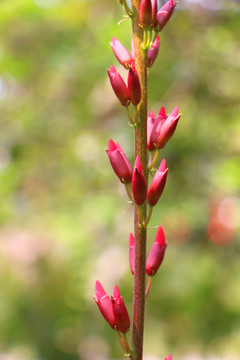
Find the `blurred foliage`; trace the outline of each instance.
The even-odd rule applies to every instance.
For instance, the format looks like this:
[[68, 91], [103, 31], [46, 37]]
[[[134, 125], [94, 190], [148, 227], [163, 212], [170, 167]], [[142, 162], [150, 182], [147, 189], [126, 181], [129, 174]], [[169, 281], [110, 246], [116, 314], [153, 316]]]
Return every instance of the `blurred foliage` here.
[[[99, 278], [110, 294], [114, 284], [118, 283], [131, 313], [132, 281], [128, 267], [128, 235], [132, 228], [132, 209], [128, 209], [124, 190], [112, 171], [104, 150], [110, 137], [119, 142], [133, 162], [133, 147], [132, 128], [127, 125], [126, 116], [111, 90], [105, 71], [112, 63], [117, 65], [109, 44], [114, 35], [130, 49], [130, 21], [126, 20], [117, 25], [122, 16], [121, 6], [113, 1], [49, 0], [1, 0], [0, 5], [0, 210], [0, 358], [4, 360], [40, 359], [57, 360], [73, 359], [94, 360], [120, 357], [121, 351], [114, 333], [101, 317], [92, 298], [95, 280]], [[168, 183], [160, 204], [154, 210], [150, 226], [162, 224], [166, 230], [168, 245], [165, 261], [153, 283], [146, 310], [145, 358], [158, 357], [162, 359], [171, 352], [176, 360], [189, 353], [225, 356], [240, 354], [240, 265], [239, 261], [240, 175], [240, 32], [239, 21], [240, 7], [237, 1], [210, 1], [212, 8], [201, 6], [201, 1], [184, 2], [180, 0], [174, 17], [161, 35], [160, 54], [149, 76], [149, 108], [157, 112], [163, 104], [169, 113], [177, 104], [183, 114], [174, 137], [161, 155], [166, 158], [169, 169]], [[157, 230], [149, 230], [149, 248]]]

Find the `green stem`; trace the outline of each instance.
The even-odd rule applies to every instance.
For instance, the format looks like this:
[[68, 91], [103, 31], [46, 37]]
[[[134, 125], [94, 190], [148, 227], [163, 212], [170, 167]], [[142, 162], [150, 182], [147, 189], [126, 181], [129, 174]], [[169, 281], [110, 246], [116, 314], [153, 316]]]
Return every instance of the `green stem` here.
[[138, 123], [138, 112], [137, 107], [138, 106], [134, 105], [134, 123], [136, 127]]
[[127, 105], [126, 108], [127, 113], [129, 121], [135, 126], [135, 121], [134, 121], [129, 109], [129, 105]]
[[152, 276], [149, 276], [147, 285], [145, 293], [146, 299], [150, 291], [152, 280]]
[[129, 354], [128, 350], [127, 350], [125, 342], [123, 338], [122, 339], [122, 335], [119, 330], [116, 330], [118, 338], [119, 341], [125, 352]]
[[157, 148], [155, 152], [154, 156], [149, 166], [148, 167], [149, 170], [151, 171], [155, 164], [158, 159], [159, 153], [160, 153], [160, 149]]
[[126, 1], [127, 0], [122, 0], [122, 3], [125, 10], [127, 14], [131, 17], [133, 13], [131, 9], [129, 7]]
[[125, 183], [124, 186], [125, 184], [125, 188], [128, 196], [131, 202], [133, 202], [132, 191], [131, 183]]
[[132, 351], [130, 347], [128, 342], [127, 335], [128, 334], [124, 333], [122, 334], [124, 342], [126, 349], [127, 355], [129, 355], [129, 357], [132, 353]]
[[153, 207], [151, 206], [149, 206], [149, 209], [147, 217], [144, 222], [139, 225], [140, 229], [142, 227], [146, 227], [148, 224], [151, 218], [152, 213], [153, 209]]

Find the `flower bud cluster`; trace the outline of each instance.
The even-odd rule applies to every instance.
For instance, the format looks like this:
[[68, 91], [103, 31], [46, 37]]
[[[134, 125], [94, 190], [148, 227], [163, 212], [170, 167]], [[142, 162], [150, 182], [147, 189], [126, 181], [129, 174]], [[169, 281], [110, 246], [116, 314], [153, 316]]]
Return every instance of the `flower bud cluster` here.
[[141, 99], [141, 87], [138, 75], [133, 61], [132, 61], [128, 71], [128, 76], [127, 85], [121, 76], [113, 65], [112, 64], [109, 71], [108, 69], [108, 73], [111, 85], [115, 94], [123, 106], [128, 106], [130, 102], [134, 105], [138, 105]]
[[[146, 263], [146, 271], [147, 275], [152, 276], [154, 276], [162, 263], [167, 245], [165, 239], [165, 235], [162, 226], [159, 226], [156, 235], [154, 242], [148, 256]], [[135, 241], [132, 233], [130, 233], [129, 238], [129, 258], [130, 268], [133, 275], [134, 275], [134, 243]]]
[[[116, 58], [119, 62], [122, 65], [127, 69], [128, 69], [132, 66], [131, 64], [135, 61], [135, 57], [134, 42], [132, 37], [131, 46], [131, 55], [128, 51], [120, 41], [115, 37], [113, 37], [111, 42], [110, 44]], [[159, 50], [160, 44], [160, 40], [159, 35], [157, 35], [150, 48], [147, 55], [147, 66], [150, 68], [153, 64], [157, 57]]]
[[96, 280], [95, 289], [95, 294], [94, 298], [98, 306], [100, 311], [105, 319], [114, 330], [118, 330], [122, 333], [129, 331], [130, 325], [130, 321], [127, 309], [121, 295], [117, 285], [114, 287], [113, 294], [110, 298], [106, 293], [100, 282]]
[[172, 0], [166, 1], [168, 2], [159, 9], [158, 8], [157, 4], [157, 0], [141, 0], [140, 9], [140, 25], [144, 28], [149, 29], [153, 29], [157, 32], [162, 31], [162, 30], [169, 20], [171, 16], [176, 5], [176, 1]]

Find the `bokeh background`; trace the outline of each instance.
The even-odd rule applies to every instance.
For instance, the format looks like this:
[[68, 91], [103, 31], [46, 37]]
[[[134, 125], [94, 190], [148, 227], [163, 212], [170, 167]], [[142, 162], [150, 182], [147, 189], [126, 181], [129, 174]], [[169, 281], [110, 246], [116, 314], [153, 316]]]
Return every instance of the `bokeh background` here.
[[[126, 76], [125, 70], [119, 67], [109, 44], [114, 35], [129, 49], [131, 25], [129, 20], [121, 21], [123, 12], [118, 2], [107, 0], [0, 0], [0, 360], [100, 360], [121, 358], [122, 352], [115, 334], [101, 316], [93, 300], [95, 280], [100, 280], [110, 295], [114, 285], [118, 283], [131, 315], [132, 283], [128, 262], [128, 236], [132, 228], [132, 214], [124, 189], [110, 167], [105, 151], [109, 138], [119, 141], [133, 163], [133, 130], [128, 124], [125, 113], [110, 88], [106, 70], [112, 63]], [[180, 1], [173, 17], [161, 35], [161, 49], [157, 60], [149, 75], [149, 108], [157, 112], [163, 104], [169, 113], [177, 104], [183, 114], [175, 134], [160, 156], [166, 158], [169, 169], [168, 182], [160, 203], [154, 210], [150, 226], [164, 225], [168, 243], [165, 260], [153, 283], [146, 310], [145, 359], [163, 359], [171, 352], [175, 360], [240, 359], [240, 143], [240, 1], [206, 0]], [[149, 232], [149, 249], [157, 230], [152, 228]]]

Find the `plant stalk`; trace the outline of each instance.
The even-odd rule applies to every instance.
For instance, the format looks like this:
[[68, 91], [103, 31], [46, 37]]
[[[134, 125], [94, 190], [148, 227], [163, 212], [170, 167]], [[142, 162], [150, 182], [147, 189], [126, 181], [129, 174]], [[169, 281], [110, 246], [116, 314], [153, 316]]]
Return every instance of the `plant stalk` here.
[[[145, 274], [146, 252], [146, 239], [147, 233], [144, 227], [140, 228], [139, 225], [145, 221], [146, 217], [146, 202], [140, 206], [134, 205], [134, 224], [135, 246], [135, 264], [134, 279], [133, 302], [132, 343], [133, 354], [129, 359], [142, 360], [143, 356], [144, 319], [145, 307]], [[140, 80], [142, 93], [141, 101], [137, 107], [138, 117], [137, 125], [135, 128], [135, 159], [138, 154], [139, 155], [147, 184], [148, 176], [147, 151], [147, 51], [142, 48], [143, 29], [139, 25], [139, 18], [140, 0], [132, 0], [133, 13], [132, 18], [132, 24], [135, 52], [135, 66]]]

